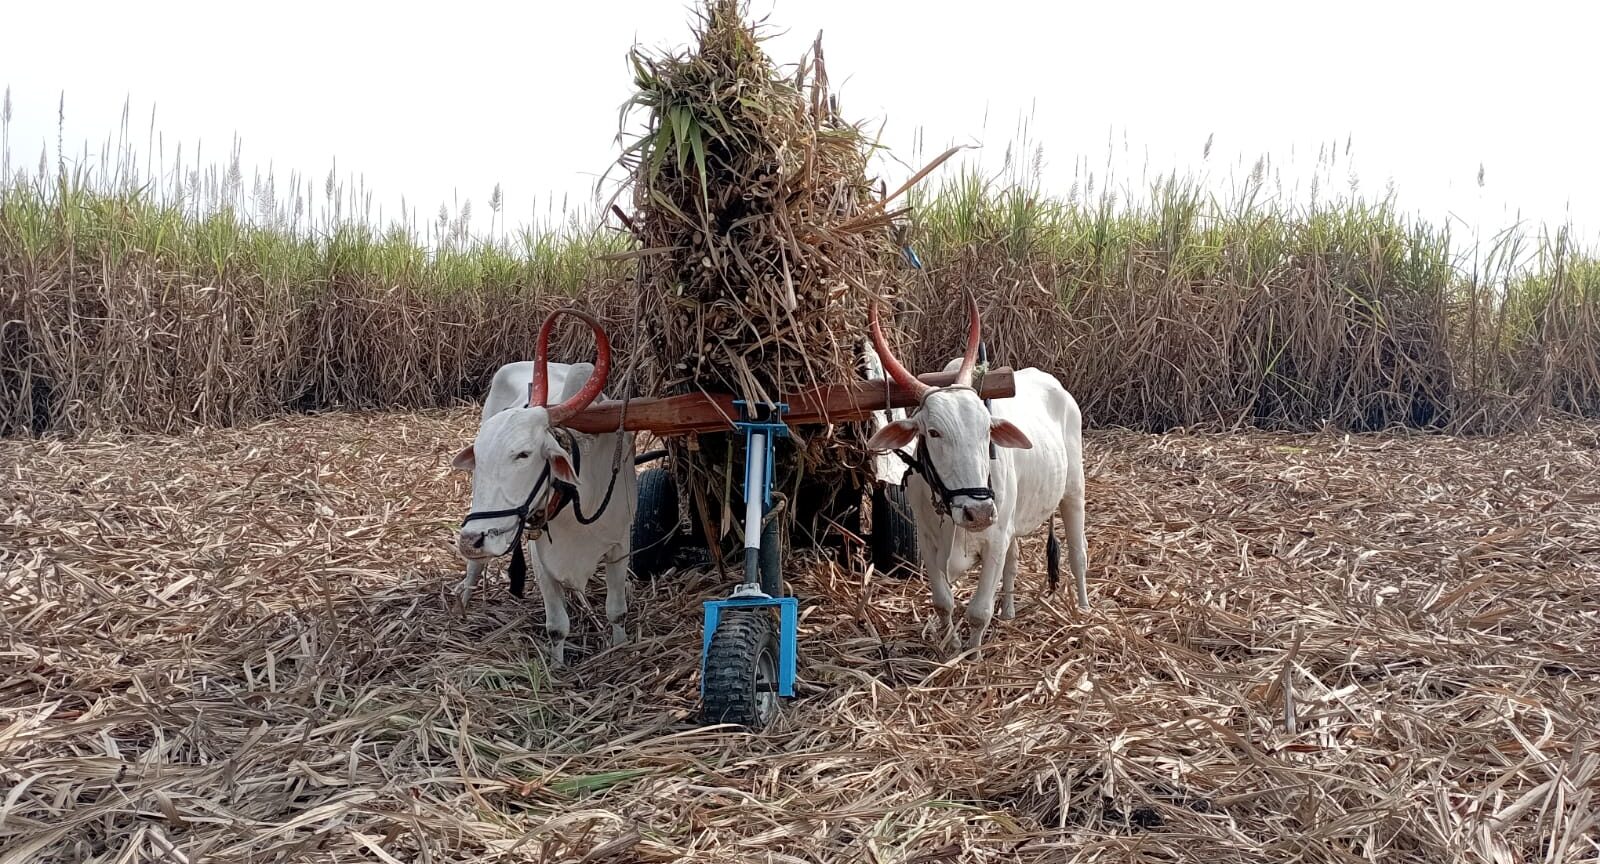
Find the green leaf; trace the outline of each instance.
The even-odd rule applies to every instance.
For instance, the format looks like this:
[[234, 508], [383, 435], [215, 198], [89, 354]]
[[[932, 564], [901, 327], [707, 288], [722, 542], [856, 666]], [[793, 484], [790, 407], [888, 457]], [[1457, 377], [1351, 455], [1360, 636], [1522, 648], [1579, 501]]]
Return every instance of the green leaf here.
[[675, 130], [676, 163], [680, 175], [685, 167], [688, 152], [685, 145], [691, 126], [694, 122], [692, 113], [685, 106], [674, 106], [670, 112], [671, 122]]
[[549, 788], [557, 793], [569, 796], [575, 796], [600, 792], [619, 784], [650, 773], [644, 769], [626, 769], [589, 775], [582, 775], [565, 778], [551, 784]]
[[674, 215], [680, 220], [686, 223], [691, 221], [687, 215], [682, 212], [679, 208], [658, 189], [650, 189], [650, 198], [656, 205], [661, 207]]
[[697, 124], [693, 136], [689, 137], [701, 185], [703, 201], [709, 202], [708, 178], [704, 142]]
[[668, 125], [663, 124], [656, 134], [652, 147], [650, 162], [650, 176], [653, 180], [658, 175], [665, 156], [672, 143], [671, 130]]
[[719, 136], [713, 129], [711, 135], [718, 140], [728, 143], [728, 138], [733, 137], [733, 133], [724, 114], [716, 104], [707, 105], [723, 134]]
[[636, 87], [643, 90], [653, 89], [656, 82], [653, 75], [649, 72], [640, 56], [637, 52], [629, 52], [629, 58], [634, 68]]

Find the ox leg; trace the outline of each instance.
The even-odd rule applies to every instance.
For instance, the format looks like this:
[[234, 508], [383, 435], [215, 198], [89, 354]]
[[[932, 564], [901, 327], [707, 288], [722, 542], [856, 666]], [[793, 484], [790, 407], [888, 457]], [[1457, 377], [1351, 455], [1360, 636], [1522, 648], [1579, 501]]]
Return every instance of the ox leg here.
[[986, 630], [993, 616], [997, 592], [1010, 555], [995, 555], [986, 551], [981, 560], [979, 582], [974, 593], [965, 610], [965, 616], [969, 629], [969, 634], [966, 648], [973, 653], [975, 659], [981, 658], [981, 643]]
[[537, 582], [545, 610], [545, 627], [547, 635], [551, 641], [551, 658], [553, 666], [564, 666], [565, 643], [570, 631], [570, 621], [566, 607], [565, 589], [538, 560], [538, 556], [534, 555], [533, 565], [537, 575]]
[[953, 619], [955, 603], [950, 586], [950, 560], [953, 548], [946, 538], [936, 550], [936, 558], [934, 566], [928, 568], [928, 577], [934, 606], [936, 610], [941, 630], [941, 646], [948, 646], [957, 637]]
[[1069, 565], [1076, 583], [1077, 602], [1080, 609], [1086, 611], [1090, 608], [1086, 582], [1087, 562], [1085, 527], [1085, 496], [1081, 462], [1072, 473], [1067, 492], [1060, 505], [1058, 512], [1064, 523]]
[[612, 549], [605, 565], [607, 586], [606, 603], [606, 613], [612, 629], [612, 646], [619, 646], [627, 643], [627, 636], [623, 621], [627, 613], [628, 606], [627, 599], [629, 565], [631, 546], [630, 542], [625, 541]]
[[467, 560], [465, 576], [451, 593], [452, 604], [458, 612], [464, 610], [475, 588], [476, 583], [486, 568], [485, 562], [472, 560]]
[[1015, 614], [1014, 593], [1014, 582], [1018, 569], [1020, 550], [1020, 540], [1013, 538], [1008, 548], [1002, 573], [1000, 619], [1007, 621], [1012, 620]]
[[[918, 518], [915, 524], [918, 540], [919, 563], [931, 589], [933, 605], [938, 613], [937, 619], [941, 637], [947, 641], [952, 627], [954, 604], [946, 574], [949, 564], [946, 544], [948, 538], [931, 523], [938, 518], [930, 514], [928, 518]], [[931, 621], [923, 629], [923, 636], [927, 639], [929, 627], [935, 622]]]
[[947, 573], [941, 569], [930, 573], [930, 582], [941, 634], [940, 645], [945, 646], [952, 644], [958, 635], [954, 622], [955, 601], [950, 587]]

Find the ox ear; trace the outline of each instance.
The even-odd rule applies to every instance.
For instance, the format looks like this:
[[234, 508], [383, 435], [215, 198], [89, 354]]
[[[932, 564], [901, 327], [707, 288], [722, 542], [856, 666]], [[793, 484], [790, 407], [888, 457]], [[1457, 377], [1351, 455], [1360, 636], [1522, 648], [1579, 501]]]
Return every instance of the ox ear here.
[[546, 436], [544, 446], [544, 454], [550, 467], [552, 477], [558, 481], [573, 486], [577, 486], [578, 480], [569, 455], [554, 438]]
[[474, 445], [468, 445], [456, 454], [451, 461], [450, 465], [453, 469], [469, 473], [473, 472], [475, 468], [475, 454]]
[[1001, 447], [1020, 449], [1031, 449], [1032, 445], [1031, 441], [1021, 429], [1007, 420], [999, 418], [993, 418], [991, 422], [991, 441]]
[[916, 420], [909, 418], [892, 422], [874, 434], [867, 444], [867, 450], [872, 451], [886, 451], [906, 446], [916, 437], [918, 430]]

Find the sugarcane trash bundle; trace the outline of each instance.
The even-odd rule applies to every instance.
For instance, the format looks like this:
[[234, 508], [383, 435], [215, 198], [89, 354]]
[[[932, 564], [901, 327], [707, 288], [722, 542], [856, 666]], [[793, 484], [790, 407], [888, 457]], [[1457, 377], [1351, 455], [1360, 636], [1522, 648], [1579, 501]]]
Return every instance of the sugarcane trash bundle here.
[[[645, 127], [621, 157], [631, 181], [632, 213], [620, 214], [637, 241], [638, 272], [641, 391], [654, 394], [727, 393], [753, 404], [769, 404], [798, 389], [863, 378], [865, 311], [875, 299], [892, 304], [908, 274], [895, 239], [897, 212], [867, 173], [874, 145], [860, 128], [841, 119], [829, 87], [819, 39], [791, 73], [782, 73], [761, 49], [762, 40], [736, 0], [711, 0], [701, 11], [693, 50], [654, 56], [636, 50], [630, 55], [637, 91], [628, 106], [645, 109]], [[865, 423], [851, 422], [797, 429], [779, 454], [779, 485], [799, 490], [860, 490], [871, 480]], [[738, 507], [740, 454], [730, 435], [669, 442], [680, 486], [703, 496], [719, 526]]]

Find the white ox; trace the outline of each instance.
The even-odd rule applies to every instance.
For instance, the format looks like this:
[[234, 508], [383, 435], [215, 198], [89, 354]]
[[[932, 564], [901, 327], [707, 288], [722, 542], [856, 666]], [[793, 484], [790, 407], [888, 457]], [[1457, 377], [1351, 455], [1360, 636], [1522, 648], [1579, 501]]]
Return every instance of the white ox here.
[[[993, 616], [997, 588], [1002, 596], [1001, 620], [1014, 616], [1013, 585], [1018, 566], [1019, 540], [1059, 514], [1064, 524], [1071, 572], [1075, 576], [1078, 606], [1088, 608], [1086, 581], [1087, 559], [1084, 526], [1085, 493], [1080, 408], [1056, 378], [1034, 367], [1015, 371], [1016, 395], [992, 401], [992, 414], [972, 386], [981, 326], [976, 301], [969, 297], [969, 333], [965, 356], [951, 361], [946, 370], [958, 370], [956, 384], [938, 389], [922, 383], [897, 360], [884, 340], [875, 303], [870, 316], [873, 345], [893, 381], [920, 394], [919, 409], [909, 417], [886, 424], [869, 441], [868, 448], [877, 452], [914, 446], [915, 466], [906, 474], [907, 496], [916, 520], [920, 549], [947, 645], [955, 636], [950, 581], [981, 559], [981, 578], [964, 612], [970, 629], [967, 648], [976, 651]], [[990, 442], [996, 447], [994, 460], [989, 458]]]
[[[632, 518], [637, 496], [632, 433], [583, 434], [561, 426], [601, 395], [610, 368], [610, 345], [602, 327], [585, 313], [565, 308], [554, 313], [541, 326], [534, 360], [506, 364], [495, 373], [475, 441], [456, 455], [451, 466], [472, 474], [471, 510], [457, 537], [457, 550], [466, 561], [466, 574], [456, 592], [463, 605], [490, 560], [513, 551], [513, 544], [521, 542], [521, 527], [530, 513], [544, 529], [533, 545], [528, 566], [536, 575], [544, 607], [553, 663], [562, 665], [570, 625], [564, 590], [581, 592], [602, 563], [606, 567], [606, 614], [612, 628], [612, 645], [624, 644]], [[597, 363], [549, 364], [546, 346], [555, 317], [563, 312], [586, 321], [597, 340]], [[554, 480], [577, 492], [552, 519], [547, 516], [560, 500], [552, 497]], [[558, 404], [546, 408], [547, 396], [553, 393]]]

